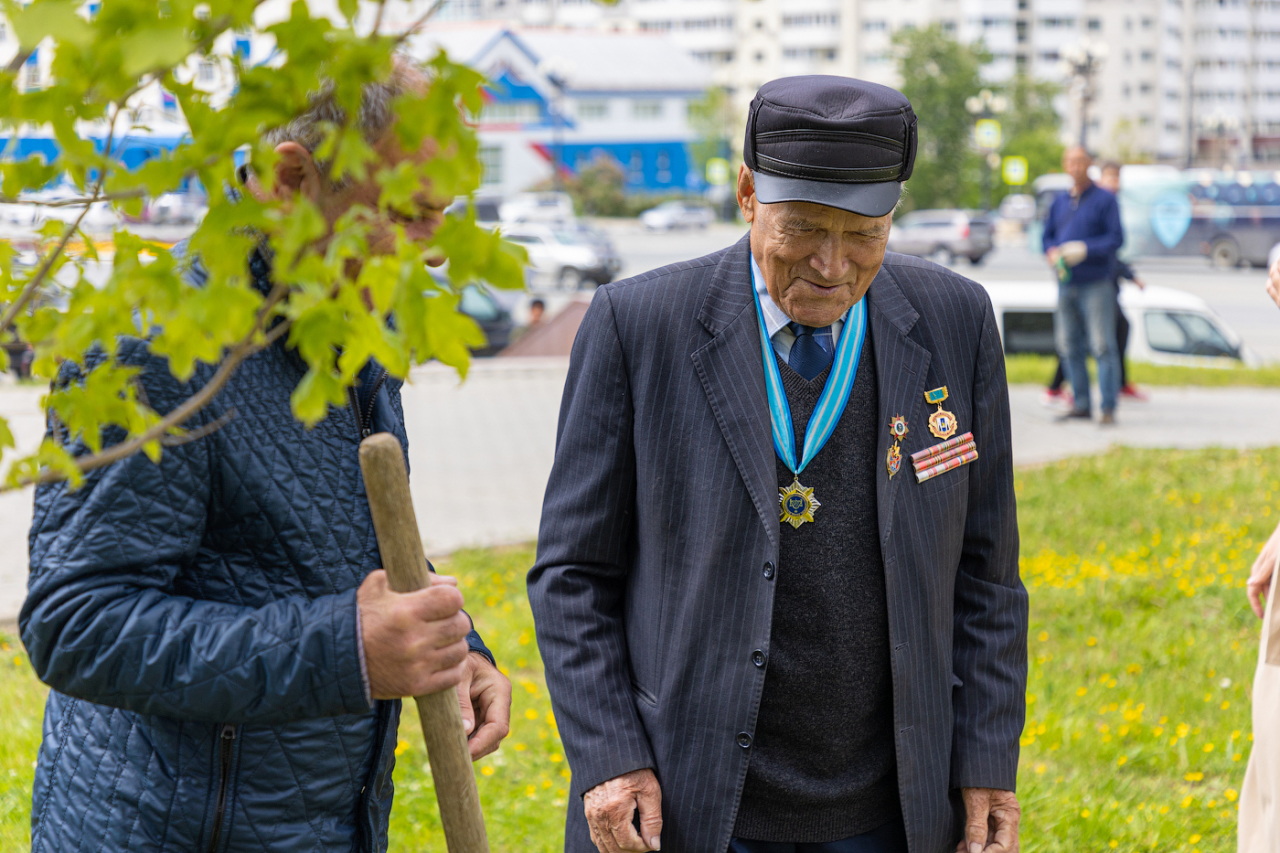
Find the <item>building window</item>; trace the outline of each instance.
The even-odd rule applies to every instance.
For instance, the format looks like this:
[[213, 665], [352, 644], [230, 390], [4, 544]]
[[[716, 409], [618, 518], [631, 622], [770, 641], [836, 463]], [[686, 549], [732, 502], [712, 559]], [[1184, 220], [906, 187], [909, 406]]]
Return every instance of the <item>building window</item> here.
[[656, 161], [657, 172], [656, 177], [658, 183], [665, 184], [670, 183], [672, 178], [671, 169], [671, 159], [670, 155], [666, 150], [662, 150], [657, 154]]
[[871, 32], [882, 32], [887, 30], [887, 22], [884, 20], [866, 20], [863, 24], [864, 31]]
[[783, 55], [784, 59], [818, 61], [822, 60], [833, 61], [837, 55], [837, 48], [832, 48], [812, 47], [808, 48], [784, 48]]
[[28, 63], [24, 68], [24, 88], [28, 90], [32, 90], [40, 88], [40, 72], [38, 63]]
[[653, 120], [661, 118], [663, 114], [663, 105], [661, 101], [653, 100], [638, 100], [633, 102], [632, 107], [632, 113], [634, 118], [642, 120]]
[[608, 118], [609, 110], [609, 105], [607, 101], [582, 101], [578, 103], [576, 112], [578, 117], [585, 120], [602, 120]]
[[1091, 31], [1101, 31], [1102, 27], [1102, 21], [1098, 18], [1089, 18], [1087, 21], [1087, 28]]
[[641, 183], [644, 179], [644, 165], [642, 152], [638, 149], [633, 149], [630, 156], [628, 167], [628, 180], [634, 183]]
[[6, 41], [7, 37], [7, 24], [4, 20], [0, 20], [0, 42]]
[[480, 146], [478, 154], [482, 169], [482, 185], [495, 185], [503, 183], [503, 152], [501, 146]]
[[955, 34], [957, 27], [957, 23], [953, 20], [942, 20], [941, 26], [944, 33]]
[[216, 78], [216, 67], [215, 63], [207, 59], [200, 61], [198, 68], [198, 82], [209, 84], [215, 82]]

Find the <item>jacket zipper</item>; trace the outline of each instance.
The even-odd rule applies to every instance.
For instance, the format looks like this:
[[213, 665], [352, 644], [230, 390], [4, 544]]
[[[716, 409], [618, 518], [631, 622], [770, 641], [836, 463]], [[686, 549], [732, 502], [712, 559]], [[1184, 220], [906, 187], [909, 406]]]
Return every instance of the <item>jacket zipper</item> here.
[[234, 742], [237, 733], [235, 724], [222, 724], [219, 740], [220, 766], [220, 785], [216, 801], [214, 820], [209, 848], [210, 853], [216, 853], [221, 839], [222, 825], [226, 807], [226, 802], [230, 781], [230, 774], [233, 754]]
[[370, 397], [369, 409], [367, 413], [362, 410], [359, 404], [359, 397], [355, 387], [348, 388], [348, 395], [352, 411], [355, 417], [361, 441], [372, 434], [372, 424], [373, 410], [377, 395], [387, 380], [388, 374], [385, 369], [381, 369], [375, 379]]

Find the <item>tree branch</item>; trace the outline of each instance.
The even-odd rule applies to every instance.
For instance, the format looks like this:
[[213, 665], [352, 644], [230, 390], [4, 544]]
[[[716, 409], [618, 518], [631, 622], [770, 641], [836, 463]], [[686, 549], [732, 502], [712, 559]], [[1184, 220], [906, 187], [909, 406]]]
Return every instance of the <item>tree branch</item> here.
[[[208, 383], [167, 415], [138, 435], [98, 453], [76, 458], [76, 465], [83, 474], [126, 458], [142, 450], [145, 445], [153, 441], [164, 442], [174, 428], [180, 426], [206, 406], [227, 383], [243, 361], [274, 343], [287, 331], [292, 321], [286, 318], [257, 340], [274, 308], [288, 293], [288, 287], [277, 285], [259, 311], [252, 330], [231, 348]], [[53, 469], [46, 469], [35, 477], [9, 484], [0, 485], [0, 493], [21, 489], [29, 485], [40, 485], [65, 479], [62, 473]], [[202, 437], [223, 425], [220, 420], [197, 431]]]

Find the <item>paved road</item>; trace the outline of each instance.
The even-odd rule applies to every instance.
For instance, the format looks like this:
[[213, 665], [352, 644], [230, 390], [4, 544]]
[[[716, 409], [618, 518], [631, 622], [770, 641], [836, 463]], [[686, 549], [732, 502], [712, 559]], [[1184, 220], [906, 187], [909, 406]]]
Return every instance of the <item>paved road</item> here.
[[[478, 361], [466, 383], [460, 386], [454, 374], [435, 365], [417, 369], [403, 395], [410, 430], [413, 495], [427, 551], [438, 554], [466, 546], [530, 541], [536, 536], [542, 497], [553, 456], [556, 421], [567, 364], [564, 358]], [[1051, 411], [1038, 404], [1040, 389], [1024, 385], [1011, 390], [1015, 463], [1026, 466], [1072, 455], [1100, 452], [1113, 444], [1189, 448], [1205, 446], [1255, 447], [1275, 444], [1280, 433], [1280, 390], [1240, 389], [1154, 389], [1150, 403], [1123, 405], [1117, 428], [1103, 428], [1090, 423], [1054, 424]], [[0, 622], [15, 618], [25, 593], [27, 532], [31, 518], [30, 491], [0, 496]], [[22, 447], [33, 448], [41, 436], [37, 389], [0, 387], [0, 413], [10, 418]]]

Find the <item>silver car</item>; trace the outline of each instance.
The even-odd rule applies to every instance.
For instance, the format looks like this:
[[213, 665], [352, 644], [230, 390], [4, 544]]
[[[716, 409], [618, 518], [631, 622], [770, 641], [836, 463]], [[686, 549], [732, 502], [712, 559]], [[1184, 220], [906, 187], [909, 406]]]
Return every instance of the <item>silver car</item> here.
[[690, 228], [705, 228], [714, 222], [715, 216], [712, 210], [705, 205], [695, 202], [677, 200], [665, 202], [640, 214], [641, 223], [651, 230], [668, 230]]
[[888, 250], [928, 258], [942, 264], [950, 264], [964, 256], [974, 265], [980, 264], [993, 247], [992, 224], [987, 215], [974, 211], [937, 209], [911, 211], [893, 222], [888, 242]]

